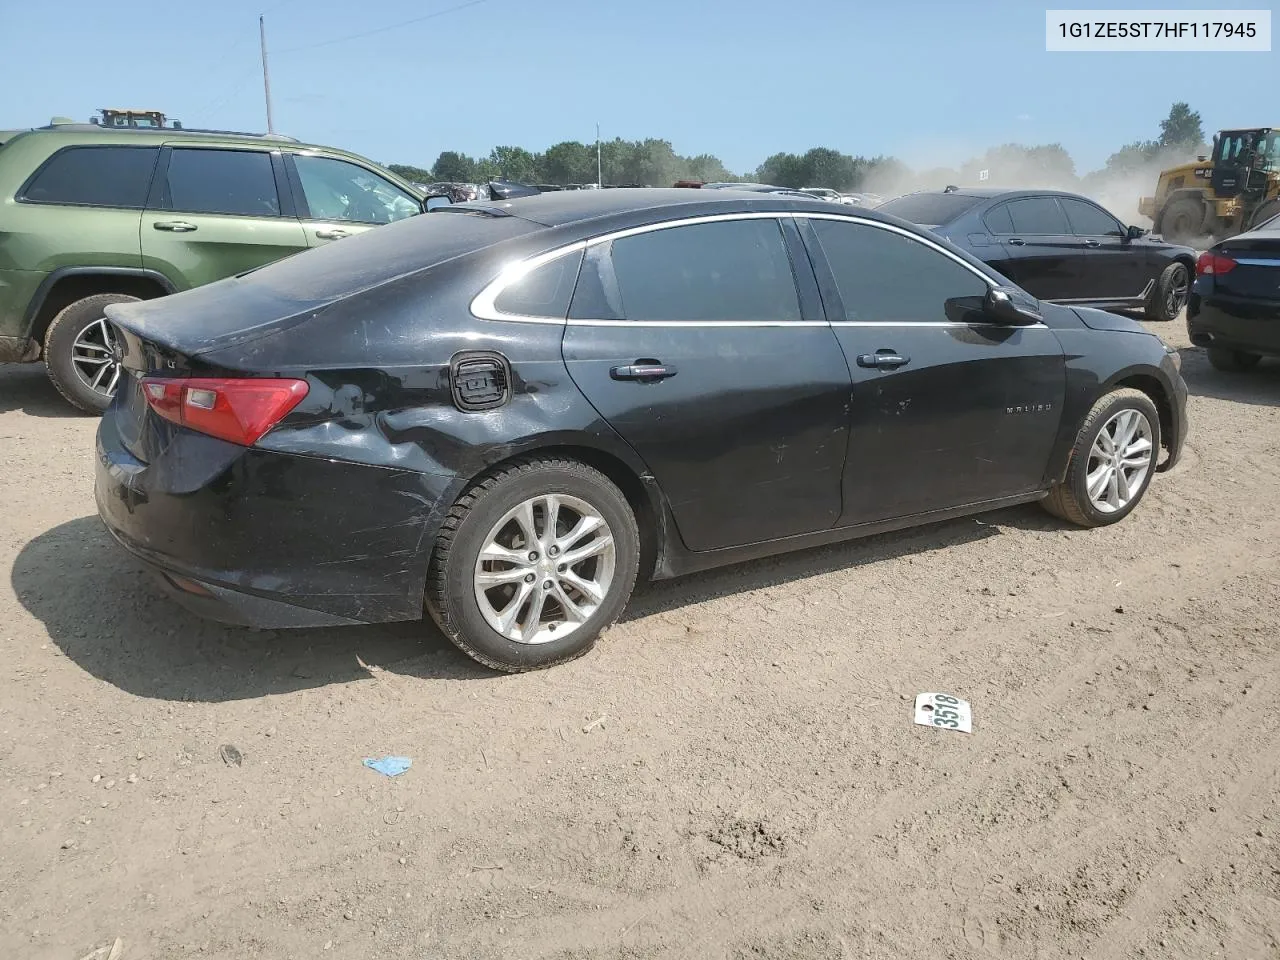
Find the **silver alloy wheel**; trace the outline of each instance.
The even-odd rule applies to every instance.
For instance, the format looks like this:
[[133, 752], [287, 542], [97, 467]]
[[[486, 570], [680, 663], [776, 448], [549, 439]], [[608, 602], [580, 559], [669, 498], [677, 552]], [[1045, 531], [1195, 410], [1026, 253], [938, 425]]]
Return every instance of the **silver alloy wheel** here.
[[1127, 506], [1141, 488], [1154, 462], [1156, 452], [1152, 440], [1152, 427], [1146, 415], [1137, 409], [1127, 408], [1117, 412], [1102, 426], [1090, 450], [1086, 473], [1087, 494], [1094, 507], [1102, 513], [1113, 513]]
[[116, 345], [116, 337], [108, 321], [103, 317], [91, 323], [80, 332], [72, 347], [72, 364], [78, 378], [93, 391], [108, 398], [113, 396], [120, 372], [119, 365], [114, 358]]
[[607, 596], [614, 577], [616, 556], [613, 534], [600, 512], [582, 499], [565, 494], [548, 494], [530, 498], [508, 511], [490, 530], [476, 561], [473, 587], [480, 611], [490, 626], [503, 637], [516, 642], [534, 644], [560, 640], [574, 632], [597, 611]]
[[1179, 264], [1179, 268], [1174, 274], [1173, 282], [1166, 297], [1166, 310], [1171, 319], [1176, 317], [1186, 302], [1189, 286], [1189, 275], [1187, 269]]

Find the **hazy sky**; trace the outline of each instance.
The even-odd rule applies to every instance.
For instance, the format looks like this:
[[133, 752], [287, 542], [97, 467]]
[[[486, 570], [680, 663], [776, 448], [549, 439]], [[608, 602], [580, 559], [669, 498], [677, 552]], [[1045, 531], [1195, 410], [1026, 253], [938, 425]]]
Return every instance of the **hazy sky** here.
[[[498, 143], [538, 149], [564, 139], [593, 140], [598, 120], [604, 137], [665, 137], [683, 154], [714, 153], [738, 173], [750, 170], [771, 153], [826, 145], [852, 154], [894, 153], [920, 166], [954, 162], [1001, 142], [1063, 143], [1084, 173], [1124, 142], [1155, 135], [1173, 100], [1185, 100], [1202, 113], [1207, 132], [1223, 126], [1280, 124], [1280, 53], [1046, 53], [1045, 5], [1024, 0], [857, 2], [853, 0], [737, 0], [552, 0], [540, 4], [504, 0], [439, 0], [219, 0], [216, 4], [183, 0], [53, 0], [43, 3], [0, 0], [0, 31], [6, 42], [0, 65], [0, 128], [44, 124], [56, 113], [84, 120], [100, 106], [158, 107], [189, 126], [265, 130], [256, 16], [266, 13], [276, 129], [301, 138], [350, 148], [380, 161], [429, 165], [443, 148], [481, 155]], [[1128, 8], [1268, 7], [1260, 2], [1129, 3]]]

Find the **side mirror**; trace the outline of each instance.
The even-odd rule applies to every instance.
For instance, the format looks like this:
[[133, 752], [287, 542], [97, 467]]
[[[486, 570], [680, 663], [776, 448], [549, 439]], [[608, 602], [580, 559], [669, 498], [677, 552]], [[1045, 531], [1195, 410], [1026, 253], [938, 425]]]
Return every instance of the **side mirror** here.
[[1148, 231], [1135, 225], [1131, 225], [1127, 227], [1126, 238], [1128, 240], [1136, 240], [1146, 235]]
[[1042, 318], [1033, 301], [1019, 291], [1004, 287], [992, 287], [986, 295], [983, 304], [983, 313], [992, 320], [998, 323], [1010, 325], [1026, 325], [1039, 322]]
[[452, 205], [451, 199], [445, 196], [439, 195], [426, 197], [422, 203], [422, 212], [428, 212], [446, 206]]

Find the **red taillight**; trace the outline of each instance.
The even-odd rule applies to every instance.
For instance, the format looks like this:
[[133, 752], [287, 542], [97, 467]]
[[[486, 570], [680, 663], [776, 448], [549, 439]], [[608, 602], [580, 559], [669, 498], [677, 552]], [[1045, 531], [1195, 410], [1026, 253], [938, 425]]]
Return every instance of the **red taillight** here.
[[190, 429], [241, 445], [251, 446], [285, 417], [309, 393], [307, 381], [292, 379], [166, 378], [143, 378], [141, 384], [149, 405], [159, 416]]
[[1197, 261], [1196, 268], [1196, 276], [1215, 275], [1222, 275], [1231, 271], [1238, 264], [1234, 259], [1209, 252], [1205, 252], [1200, 255]]

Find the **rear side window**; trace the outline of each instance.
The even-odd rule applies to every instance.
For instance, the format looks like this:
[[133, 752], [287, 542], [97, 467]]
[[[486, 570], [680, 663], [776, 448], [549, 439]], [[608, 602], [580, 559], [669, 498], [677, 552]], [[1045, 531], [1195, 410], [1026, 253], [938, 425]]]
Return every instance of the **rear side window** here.
[[280, 216], [280, 205], [270, 155], [264, 152], [208, 149], [174, 149], [171, 153], [161, 205], [167, 209], [179, 212], [271, 217]]
[[1071, 230], [1056, 200], [1051, 197], [1036, 197], [1010, 201], [1005, 205], [1013, 226], [1013, 233], [1032, 235], [1070, 235]]
[[153, 171], [159, 151], [157, 147], [101, 146], [67, 147], [54, 155], [33, 177], [20, 194], [20, 199], [28, 202], [140, 209], [144, 207]]
[[620, 319], [652, 321], [718, 322], [729, 321], [749, 322], [800, 321], [801, 315], [797, 290], [780, 224], [773, 218], [703, 223], [652, 231], [612, 240], [610, 257], [617, 302], [623, 315]]
[[1080, 236], [1100, 236], [1123, 237], [1125, 233], [1118, 221], [1109, 214], [1089, 202], [1067, 198], [1060, 198], [1060, 202], [1065, 210], [1074, 233]]
[[545, 318], [562, 320], [567, 316], [582, 257], [581, 250], [556, 258], [534, 269], [519, 280], [507, 285], [494, 301], [494, 307], [498, 312], [509, 315]]
[[916, 194], [903, 196], [880, 205], [875, 209], [919, 225], [938, 226], [948, 224], [979, 203], [981, 198], [977, 198], [953, 193], [954, 194]]
[[913, 323], [967, 322], [976, 319], [974, 312], [980, 309], [989, 284], [958, 262], [919, 241], [888, 229], [832, 220], [815, 219], [811, 222], [831, 270], [844, 307], [846, 322]]

